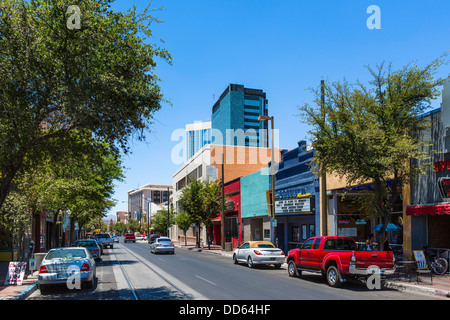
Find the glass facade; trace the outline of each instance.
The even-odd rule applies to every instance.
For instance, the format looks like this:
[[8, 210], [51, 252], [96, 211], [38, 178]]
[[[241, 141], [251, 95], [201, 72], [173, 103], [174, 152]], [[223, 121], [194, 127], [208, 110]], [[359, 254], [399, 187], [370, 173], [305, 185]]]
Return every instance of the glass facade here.
[[[258, 121], [259, 115], [268, 115], [268, 103], [265, 92], [259, 89], [252, 89], [246, 88], [242, 85], [230, 84], [213, 107], [212, 122], [212, 127], [220, 131], [224, 137], [228, 137], [225, 130], [243, 130], [246, 138], [238, 141], [235, 139], [226, 140], [223, 144], [239, 145], [261, 147], [268, 147], [268, 121]], [[260, 129], [265, 129], [262, 133]], [[264, 135], [264, 137], [259, 136]]]
[[205, 129], [191, 130], [187, 130], [187, 160], [188, 160], [193, 157], [195, 153], [201, 149], [204, 145], [211, 144], [211, 128], [203, 128]]

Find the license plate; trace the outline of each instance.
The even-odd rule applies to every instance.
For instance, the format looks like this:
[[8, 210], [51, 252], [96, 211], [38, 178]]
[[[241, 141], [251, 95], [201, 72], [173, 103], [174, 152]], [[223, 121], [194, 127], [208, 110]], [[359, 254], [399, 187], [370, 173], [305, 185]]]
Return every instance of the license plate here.
[[270, 258], [270, 261], [275, 261], [277, 259], [275, 258]]

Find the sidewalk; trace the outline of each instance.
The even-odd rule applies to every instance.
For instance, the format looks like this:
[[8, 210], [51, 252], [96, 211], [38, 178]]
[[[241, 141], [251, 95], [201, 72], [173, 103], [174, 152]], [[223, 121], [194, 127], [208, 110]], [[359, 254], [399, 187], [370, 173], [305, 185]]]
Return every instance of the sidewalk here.
[[0, 261], [0, 300], [23, 300], [27, 297], [37, 289], [37, 280], [38, 282], [37, 276], [38, 272], [36, 271], [25, 279], [25, 275], [22, 285], [4, 285], [8, 270], [9, 262]]

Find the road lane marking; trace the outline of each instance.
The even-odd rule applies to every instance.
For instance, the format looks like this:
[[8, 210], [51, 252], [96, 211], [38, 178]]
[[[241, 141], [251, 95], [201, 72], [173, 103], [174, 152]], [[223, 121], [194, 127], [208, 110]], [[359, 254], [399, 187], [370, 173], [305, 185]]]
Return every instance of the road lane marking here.
[[194, 276], [196, 277], [211, 284], [215, 286], [217, 286], [217, 284], [204, 278], [197, 275]]

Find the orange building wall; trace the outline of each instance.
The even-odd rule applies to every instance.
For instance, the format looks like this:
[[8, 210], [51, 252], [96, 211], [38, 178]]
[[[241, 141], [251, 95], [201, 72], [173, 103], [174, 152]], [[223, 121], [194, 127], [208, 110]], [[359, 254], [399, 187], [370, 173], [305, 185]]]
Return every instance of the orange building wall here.
[[[248, 175], [268, 166], [268, 164], [271, 160], [271, 148], [264, 148], [236, 146], [211, 145], [211, 164], [217, 168], [219, 179], [222, 179], [222, 154], [224, 154], [224, 181], [226, 182], [236, 178]], [[275, 148], [275, 155], [274, 160], [279, 163], [280, 160], [280, 149]]]

